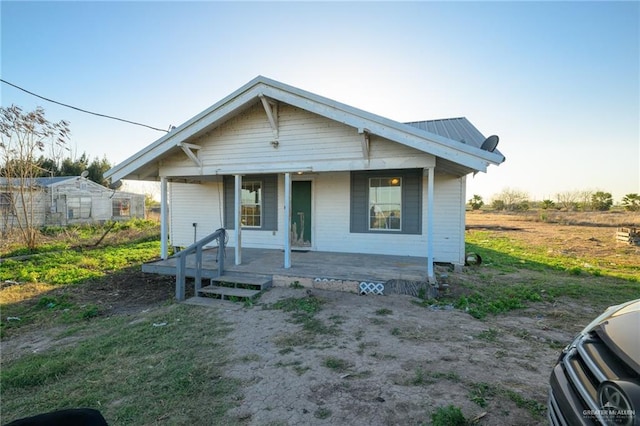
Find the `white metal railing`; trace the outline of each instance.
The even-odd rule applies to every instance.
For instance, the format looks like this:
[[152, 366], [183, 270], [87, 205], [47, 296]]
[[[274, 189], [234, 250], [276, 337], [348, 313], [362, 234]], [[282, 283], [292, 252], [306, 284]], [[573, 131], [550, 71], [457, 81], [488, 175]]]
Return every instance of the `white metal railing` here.
[[220, 228], [213, 233], [205, 237], [175, 254], [171, 257], [177, 258], [176, 269], [176, 299], [182, 302], [185, 298], [186, 264], [186, 259], [189, 254], [195, 253], [195, 294], [197, 295], [202, 286], [202, 259], [203, 247], [217, 239], [218, 243], [217, 263], [218, 269], [218, 276], [222, 275], [224, 268], [224, 254], [226, 230], [224, 228]]

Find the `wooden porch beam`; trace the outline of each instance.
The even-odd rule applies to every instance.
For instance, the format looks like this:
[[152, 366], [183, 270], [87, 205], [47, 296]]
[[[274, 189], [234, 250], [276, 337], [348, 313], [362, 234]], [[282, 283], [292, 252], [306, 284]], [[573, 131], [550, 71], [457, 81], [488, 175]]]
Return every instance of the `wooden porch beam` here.
[[168, 258], [168, 192], [167, 177], [161, 175], [161, 233], [161, 258], [165, 260]]
[[364, 159], [369, 159], [370, 145], [370, 133], [368, 129], [364, 128], [358, 128], [358, 134], [361, 134], [362, 136], [361, 144], [363, 156]]
[[284, 268], [287, 269], [291, 267], [291, 205], [290, 207], [291, 199], [291, 173], [285, 173], [284, 188], [285, 195], [284, 196], [284, 212], [285, 228], [284, 245]]
[[236, 174], [235, 177], [235, 184], [234, 191], [235, 195], [234, 199], [235, 199], [234, 207], [235, 227], [234, 231], [235, 235], [235, 265], [240, 265], [242, 261], [241, 256], [242, 225], [241, 220], [241, 214], [242, 216], [241, 208], [242, 186], [242, 175]]
[[427, 278], [430, 283], [435, 283], [434, 264], [434, 240], [433, 242], [434, 234], [434, 167], [427, 168]]
[[183, 151], [197, 166], [202, 167], [202, 163], [201, 161], [196, 155], [193, 151], [193, 150], [197, 150], [201, 149], [201, 146], [193, 144], [183, 142], [178, 144], [178, 145]]
[[277, 140], [279, 136], [278, 121], [278, 103], [268, 99], [262, 94], [258, 94], [263, 106], [274, 135], [275, 139]]

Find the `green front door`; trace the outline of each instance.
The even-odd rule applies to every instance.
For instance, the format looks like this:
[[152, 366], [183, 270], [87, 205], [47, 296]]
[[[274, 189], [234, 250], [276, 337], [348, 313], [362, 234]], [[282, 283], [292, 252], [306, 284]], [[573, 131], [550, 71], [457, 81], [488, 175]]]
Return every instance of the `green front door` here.
[[312, 227], [311, 204], [311, 181], [292, 181], [291, 236], [291, 241], [292, 247], [311, 247], [312, 238], [311, 231]]

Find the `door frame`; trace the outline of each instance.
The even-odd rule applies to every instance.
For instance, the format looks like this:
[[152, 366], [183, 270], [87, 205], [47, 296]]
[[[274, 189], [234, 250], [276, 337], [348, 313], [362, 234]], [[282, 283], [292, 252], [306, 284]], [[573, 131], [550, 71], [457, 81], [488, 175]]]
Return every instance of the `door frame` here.
[[[316, 229], [315, 231], [316, 226], [315, 201], [316, 200], [315, 193], [315, 177], [313, 176], [303, 174], [301, 175], [292, 175], [291, 179], [292, 183], [292, 188], [291, 199], [293, 204], [293, 181], [309, 181], [311, 190], [311, 245], [308, 247], [303, 247], [291, 245], [291, 248], [293, 251], [298, 250], [315, 250], [316, 245], [315, 241]], [[287, 225], [287, 229], [290, 234], [291, 228], [291, 222]], [[293, 210], [292, 213], [293, 216]]]

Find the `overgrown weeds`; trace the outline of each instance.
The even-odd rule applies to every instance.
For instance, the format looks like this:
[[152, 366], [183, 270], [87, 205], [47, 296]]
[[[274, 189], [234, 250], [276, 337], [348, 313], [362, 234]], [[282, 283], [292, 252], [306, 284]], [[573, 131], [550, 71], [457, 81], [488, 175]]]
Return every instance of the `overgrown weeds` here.
[[431, 417], [431, 421], [433, 426], [464, 426], [468, 424], [467, 420], [459, 407], [450, 404], [450, 405], [443, 407], [439, 407], [432, 413]]

